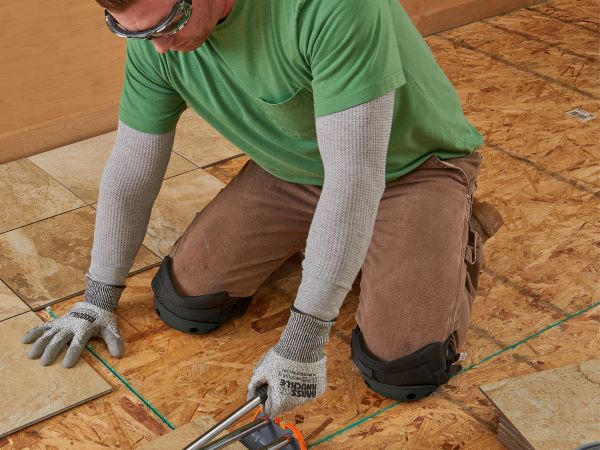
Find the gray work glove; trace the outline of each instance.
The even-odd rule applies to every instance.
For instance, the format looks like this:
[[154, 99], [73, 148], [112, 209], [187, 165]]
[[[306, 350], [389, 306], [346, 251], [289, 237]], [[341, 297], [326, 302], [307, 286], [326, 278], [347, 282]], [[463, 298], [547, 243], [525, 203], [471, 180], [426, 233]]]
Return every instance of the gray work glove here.
[[283, 412], [288, 411], [301, 404], [312, 400], [324, 393], [327, 387], [326, 358], [324, 348], [329, 338], [329, 333], [334, 321], [322, 321], [292, 308], [291, 315], [287, 325], [278, 342], [260, 361], [254, 370], [252, 378], [248, 386], [248, 400], [257, 396], [257, 389], [263, 385], [268, 384], [267, 399], [264, 409], [265, 414], [274, 418]]
[[36, 326], [23, 337], [22, 342], [26, 344], [34, 342], [27, 355], [31, 359], [41, 358], [41, 364], [45, 366], [52, 364], [63, 348], [69, 343], [69, 347], [63, 361], [63, 366], [67, 368], [74, 366], [79, 359], [89, 339], [93, 337], [100, 337], [105, 341], [112, 356], [119, 357], [123, 355], [123, 342], [119, 332], [116, 315], [113, 313], [117, 306], [118, 300], [124, 287], [111, 286], [96, 282], [88, 278], [88, 285], [84, 295], [85, 301], [76, 303], [68, 313], [52, 321]]

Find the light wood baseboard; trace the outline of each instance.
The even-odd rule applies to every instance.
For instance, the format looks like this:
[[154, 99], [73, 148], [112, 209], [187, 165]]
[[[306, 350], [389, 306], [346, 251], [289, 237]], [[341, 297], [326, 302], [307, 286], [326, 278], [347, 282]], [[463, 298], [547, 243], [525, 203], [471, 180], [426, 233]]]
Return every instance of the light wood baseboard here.
[[507, 13], [513, 10], [544, 2], [545, 0], [504, 0], [496, 1], [474, 0], [438, 0], [425, 2], [421, 0], [400, 0], [409, 15], [423, 36], [427, 36], [486, 18]]
[[91, 110], [79, 112], [59, 117], [55, 119], [35, 124], [31, 126], [0, 134], [0, 164], [29, 156], [115, 130], [118, 122], [118, 102], [100, 106]]

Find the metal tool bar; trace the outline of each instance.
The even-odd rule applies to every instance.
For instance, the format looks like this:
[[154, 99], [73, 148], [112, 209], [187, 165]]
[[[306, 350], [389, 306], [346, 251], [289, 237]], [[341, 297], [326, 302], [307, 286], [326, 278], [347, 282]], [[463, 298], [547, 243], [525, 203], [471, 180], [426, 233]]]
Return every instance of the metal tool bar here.
[[261, 404], [261, 397], [257, 396], [236, 410], [222, 421], [217, 424], [203, 435], [184, 448], [184, 450], [199, 450], [204, 446], [211, 442], [218, 435], [231, 425], [239, 420], [255, 408]]
[[253, 433], [261, 428], [270, 424], [269, 417], [264, 416], [243, 426], [219, 439], [201, 448], [201, 450], [218, 450], [244, 437]]
[[292, 438], [289, 436], [283, 436], [268, 444], [260, 448], [260, 450], [279, 450], [286, 446], [292, 442]]

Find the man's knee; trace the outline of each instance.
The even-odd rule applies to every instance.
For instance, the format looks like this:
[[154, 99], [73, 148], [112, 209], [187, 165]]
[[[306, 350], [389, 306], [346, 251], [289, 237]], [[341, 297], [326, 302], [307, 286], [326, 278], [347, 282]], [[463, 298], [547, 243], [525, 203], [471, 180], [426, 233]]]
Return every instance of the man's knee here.
[[352, 358], [366, 383], [372, 390], [384, 396], [400, 401], [409, 401], [416, 400], [426, 397], [448, 380], [462, 368], [456, 364], [459, 356], [454, 349], [450, 337], [444, 342], [437, 342], [431, 343], [408, 355], [391, 361], [383, 361], [371, 354], [366, 346], [361, 330], [357, 327], [353, 331], [351, 343]]
[[171, 327], [184, 332], [195, 334], [201, 334], [206, 333], [216, 328], [230, 318], [243, 314], [252, 300], [252, 296], [231, 298], [226, 291], [200, 296], [181, 296], [176, 292], [171, 275], [171, 258], [166, 256], [151, 284], [154, 294], [154, 301], [156, 312], [165, 323]]

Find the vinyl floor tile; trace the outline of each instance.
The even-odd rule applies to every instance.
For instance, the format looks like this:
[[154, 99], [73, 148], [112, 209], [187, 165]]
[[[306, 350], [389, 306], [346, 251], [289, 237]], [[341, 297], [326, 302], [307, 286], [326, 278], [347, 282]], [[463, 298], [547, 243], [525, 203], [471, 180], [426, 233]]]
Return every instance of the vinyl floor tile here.
[[0, 280], [0, 321], [7, 319], [28, 311], [31, 309], [11, 290]]
[[228, 158], [241, 154], [243, 152], [233, 145], [203, 119], [198, 116], [193, 110], [189, 109], [181, 115], [177, 127], [173, 151], [181, 155], [198, 166], [203, 167]]
[[[84, 290], [86, 283], [85, 275], [90, 265], [95, 215], [94, 209], [88, 206], [74, 211], [56, 216], [0, 235], [0, 279], [7, 284], [33, 309], [38, 309]], [[142, 247], [135, 260], [132, 271], [137, 271], [160, 261], [146, 248]]]
[[0, 397], [2, 401], [2, 413], [0, 417], [0, 438], [15, 431], [88, 401], [111, 391], [111, 386], [84, 361], [79, 361], [72, 369], [64, 369], [61, 364], [62, 356], [50, 366], [41, 367], [38, 360], [29, 360], [26, 356], [29, 347], [21, 343], [21, 337], [33, 327], [42, 322], [32, 311], [10, 319], [0, 323]]
[[600, 390], [598, 386], [600, 382], [600, 360], [596, 359], [556, 369], [536, 373], [483, 385], [481, 389], [500, 411], [504, 418], [503, 422], [515, 428], [534, 448], [548, 450], [571, 448], [597, 440], [600, 436]]
[[[116, 136], [115, 131], [33, 156], [30, 160], [43, 169], [89, 204], [97, 202], [100, 179], [105, 165], [112, 151]], [[173, 152], [165, 176], [167, 178], [192, 170], [198, 167]]]
[[192, 221], [195, 215], [207, 205], [225, 185], [225, 184], [202, 169], [198, 169], [172, 178], [165, 181], [154, 205], [144, 243], [146, 247], [162, 258], [168, 254], [173, 244], [181, 235]]
[[30, 161], [25, 159], [15, 161], [0, 165], [0, 220], [0, 233], [13, 229], [83, 206], [84, 202]]

